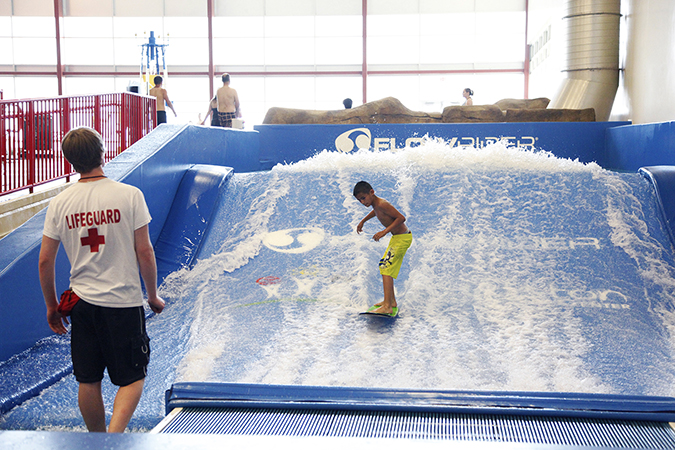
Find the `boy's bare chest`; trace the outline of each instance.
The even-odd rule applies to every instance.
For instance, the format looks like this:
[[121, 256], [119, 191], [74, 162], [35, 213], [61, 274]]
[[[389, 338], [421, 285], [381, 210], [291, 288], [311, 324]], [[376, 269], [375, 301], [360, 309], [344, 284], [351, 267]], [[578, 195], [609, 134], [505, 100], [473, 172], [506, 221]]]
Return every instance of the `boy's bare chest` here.
[[374, 208], [374, 209], [376, 216], [381, 223], [385, 226], [387, 226], [391, 224], [394, 220], [395, 219], [384, 211], [378, 208]]

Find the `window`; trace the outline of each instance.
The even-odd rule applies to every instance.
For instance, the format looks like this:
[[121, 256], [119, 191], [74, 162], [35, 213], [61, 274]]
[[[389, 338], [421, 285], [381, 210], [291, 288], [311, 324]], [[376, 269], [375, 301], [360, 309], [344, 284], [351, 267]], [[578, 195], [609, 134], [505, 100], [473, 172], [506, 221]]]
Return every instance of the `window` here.
[[[462, 103], [461, 90], [468, 86], [476, 91], [475, 103], [492, 103], [505, 97], [523, 97], [524, 74], [510, 72], [524, 69], [525, 0], [368, 0], [367, 36], [363, 36], [362, 0], [214, 0], [212, 23], [213, 40], [214, 88], [221, 86], [219, 74], [225, 71], [233, 74], [232, 85], [239, 93], [247, 126], [262, 122], [268, 108], [275, 106], [315, 109], [343, 109], [342, 100], [349, 96], [357, 106], [362, 102], [364, 42], [365, 37], [367, 65], [366, 89], [369, 101], [391, 96], [399, 98], [409, 109], [440, 112], [444, 106]], [[166, 44], [165, 53], [168, 75], [166, 86], [180, 116], [176, 121], [197, 123], [207, 110], [210, 89], [207, 2], [186, 2], [182, 0], [101, 0], [93, 3], [85, 0], [64, 0], [60, 31], [61, 59], [64, 69], [63, 95], [89, 93], [98, 90], [125, 90], [129, 82], [139, 79], [142, 45], [148, 42], [151, 31], [159, 44]], [[0, 53], [0, 65], [16, 70], [16, 75], [0, 79], [0, 89], [20, 95], [37, 79], [22, 76], [20, 71], [42, 74], [47, 82], [40, 85], [39, 95], [57, 95], [53, 77], [56, 72], [55, 20], [52, 0], [25, 0], [8, 15], [0, 16], [0, 46], [8, 50]], [[543, 36], [543, 42], [549, 39], [550, 32]], [[87, 71], [97, 74], [84, 77]]]

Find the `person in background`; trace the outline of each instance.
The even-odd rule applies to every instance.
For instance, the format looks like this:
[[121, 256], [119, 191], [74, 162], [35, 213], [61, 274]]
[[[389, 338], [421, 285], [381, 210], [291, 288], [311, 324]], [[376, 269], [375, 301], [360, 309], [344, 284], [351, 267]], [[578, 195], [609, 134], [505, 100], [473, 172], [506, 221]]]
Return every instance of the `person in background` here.
[[240, 104], [238, 97], [237, 91], [229, 86], [230, 82], [230, 75], [227, 73], [223, 73], [222, 78], [223, 86], [218, 89], [216, 97], [217, 99], [217, 110], [219, 118], [219, 126], [232, 128], [232, 119], [241, 117]]
[[343, 100], [343, 104], [346, 110], [347, 109], [351, 109], [352, 107], [352, 100], [349, 98], [347, 98]]
[[166, 89], [162, 88], [163, 78], [159, 75], [154, 77], [154, 82], [155, 86], [151, 89], [150, 88], [149, 94], [157, 98], [157, 124], [167, 123], [165, 105], [169, 106], [175, 116], [178, 116], [168, 96]]
[[[66, 335], [69, 315], [72, 324], [71, 353], [74, 375], [79, 384], [78, 404], [87, 429], [92, 432], [124, 432], [141, 398], [150, 356], [149, 338], [146, 331], [140, 276], [145, 284], [149, 306], [154, 313], [161, 313], [166, 303], [157, 294], [157, 272], [155, 256], [148, 230], [151, 217], [142, 192], [136, 187], [107, 179], [103, 170], [104, 147], [100, 134], [90, 128], [83, 127], [70, 130], [63, 139], [62, 150], [65, 157], [81, 176], [75, 184], [52, 199], [46, 215], [38, 265], [40, 282], [47, 310], [47, 320], [52, 332]], [[58, 304], [55, 283], [55, 261], [61, 243], [71, 265], [70, 286]], [[106, 431], [106, 413], [100, 384], [107, 368], [111, 383], [119, 387], [115, 397], [111, 421]], [[70, 304], [70, 310], [63, 310], [64, 304]]]
[[204, 119], [201, 123], [203, 126], [210, 115], [211, 118], [211, 126], [220, 126], [218, 111], [218, 105], [217, 96], [214, 97], [210, 102], [209, 106], [209, 110], [206, 115]]
[[475, 93], [469, 88], [465, 88], [462, 94], [465, 99], [463, 106], [472, 106], [473, 104], [472, 95]]

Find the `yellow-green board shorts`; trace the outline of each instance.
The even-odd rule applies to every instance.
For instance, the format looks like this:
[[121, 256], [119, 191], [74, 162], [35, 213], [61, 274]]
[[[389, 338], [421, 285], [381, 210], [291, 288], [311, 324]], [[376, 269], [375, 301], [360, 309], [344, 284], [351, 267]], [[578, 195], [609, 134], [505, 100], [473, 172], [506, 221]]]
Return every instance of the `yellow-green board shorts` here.
[[411, 232], [409, 232], [404, 234], [392, 235], [384, 255], [379, 263], [380, 274], [390, 276], [395, 279], [396, 279], [399, 273], [402, 263], [404, 257], [408, 248], [411, 246], [413, 238]]

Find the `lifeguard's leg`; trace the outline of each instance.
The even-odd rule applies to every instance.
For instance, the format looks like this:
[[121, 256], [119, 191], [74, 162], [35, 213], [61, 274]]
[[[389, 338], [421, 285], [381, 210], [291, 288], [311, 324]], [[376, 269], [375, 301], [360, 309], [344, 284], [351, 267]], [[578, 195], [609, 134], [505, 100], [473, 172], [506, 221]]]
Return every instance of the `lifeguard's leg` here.
[[106, 432], [105, 411], [101, 390], [101, 382], [96, 382], [92, 383], [79, 383], [78, 398], [78, 405], [88, 431], [93, 432]]
[[116, 395], [113, 409], [113, 413], [108, 431], [112, 433], [123, 433], [125, 430], [140, 400], [142, 393], [144, 382], [144, 378], [129, 385], [120, 387]]

